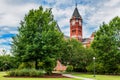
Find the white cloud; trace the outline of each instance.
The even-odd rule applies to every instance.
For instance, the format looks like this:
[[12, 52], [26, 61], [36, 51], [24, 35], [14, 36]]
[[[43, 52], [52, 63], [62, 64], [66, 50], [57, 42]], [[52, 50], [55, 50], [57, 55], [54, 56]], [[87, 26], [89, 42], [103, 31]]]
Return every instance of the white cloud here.
[[110, 0], [108, 1], [104, 4], [104, 5], [108, 7], [112, 7], [120, 4], [120, 0]]
[[6, 42], [6, 40], [4, 39], [0, 39], [0, 44]]
[[0, 26], [0, 30], [1, 28], [0, 33], [0, 37], [1, 37], [5, 34], [17, 34], [18, 33], [17, 28], [18, 27], [14, 27], [4, 26]]
[[[70, 5], [74, 5], [75, 3], [75, 1], [73, 0], [68, 0], [70, 1], [66, 0], [55, 0], [56, 4], [54, 6], [58, 7], [56, 6], [61, 7], [62, 7], [64, 5], [67, 5], [65, 6]], [[61, 5], [62, 5], [62, 6], [61, 6]]]
[[3, 39], [4, 38], [0, 39], [0, 44], [5, 43], [11, 42], [12, 40], [12, 38], [7, 38]]
[[6, 0], [4, 1], [5, 0], [0, 0], [0, 9], [2, 13], [0, 15], [0, 19], [1, 17], [0, 22], [0, 26], [19, 26], [20, 21], [22, 20], [24, 16], [30, 9], [34, 8], [38, 8], [39, 5], [34, 3], [28, 3], [19, 5], [15, 5], [7, 3], [7, 1]]
[[[98, 26], [99, 25], [104, 21], [107, 23], [113, 18], [116, 16], [120, 16], [119, 11], [120, 13], [120, 8], [119, 10], [120, 6], [115, 6], [108, 8], [110, 7], [103, 6], [99, 8], [95, 14], [89, 17], [89, 22], [93, 25], [97, 25]], [[113, 0], [113, 1], [114, 1], [115, 0]], [[107, 2], [107, 4], [108, 4], [108, 3]]]
[[70, 36], [69, 32], [70, 34], [69, 30], [70, 32], [70, 27], [66, 27], [68, 28], [63, 28], [62, 30], [64, 33], [64, 35]]

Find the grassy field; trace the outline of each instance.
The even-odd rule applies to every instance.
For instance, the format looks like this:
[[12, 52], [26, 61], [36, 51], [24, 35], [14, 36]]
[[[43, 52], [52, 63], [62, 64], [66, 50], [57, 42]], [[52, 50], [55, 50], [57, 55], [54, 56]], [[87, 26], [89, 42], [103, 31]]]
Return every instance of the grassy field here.
[[72, 75], [77, 76], [83, 77], [90, 78], [97, 80], [120, 80], [120, 76], [118, 76], [112, 75], [114, 76], [110, 75], [96, 75], [95, 79], [93, 76], [93, 74], [89, 74], [77, 73], [72, 73]]
[[7, 74], [4, 72], [0, 72], [0, 80], [77, 80], [79, 79], [66, 78], [10, 78], [2, 77]]
[[[116, 76], [112, 75], [114, 76], [110, 75], [96, 75], [95, 79], [93, 76], [93, 74], [89, 74], [77, 73], [71, 73], [72, 75], [77, 76], [88, 78], [91, 78], [97, 80], [120, 80], [120, 76]], [[0, 72], [0, 80], [78, 80], [80, 79], [66, 78], [10, 78], [2, 77], [7, 74], [4, 72]]]

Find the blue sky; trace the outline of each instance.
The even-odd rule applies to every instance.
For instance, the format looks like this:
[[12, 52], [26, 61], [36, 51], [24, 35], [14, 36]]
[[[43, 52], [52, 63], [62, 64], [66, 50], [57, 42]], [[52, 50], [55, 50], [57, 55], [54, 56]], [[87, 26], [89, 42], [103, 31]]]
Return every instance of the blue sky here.
[[79, 12], [82, 17], [83, 21], [83, 37], [88, 37], [92, 34], [91, 33], [99, 29], [99, 25], [103, 23], [101, 22], [105, 22], [107, 23], [113, 18], [116, 16], [120, 16], [120, 0], [0, 0], [0, 54], [2, 50], [2, 49], [6, 49], [8, 54], [10, 51], [11, 47], [10, 46], [12, 39], [11, 37], [16, 35], [18, 33], [17, 29], [19, 26], [20, 21], [24, 19], [25, 14], [27, 14], [30, 9], [36, 9], [41, 5], [45, 8], [52, 8], [52, 13], [53, 11], [54, 18], [58, 23], [61, 29], [64, 34], [69, 36], [69, 21], [73, 13], [75, 6], [76, 1], [78, 5], [77, 5]]

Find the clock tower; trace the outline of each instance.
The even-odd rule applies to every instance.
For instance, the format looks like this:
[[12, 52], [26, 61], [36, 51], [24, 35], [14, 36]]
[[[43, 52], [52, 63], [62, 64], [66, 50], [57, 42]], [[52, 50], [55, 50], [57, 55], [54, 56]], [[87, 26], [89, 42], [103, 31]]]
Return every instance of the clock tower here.
[[76, 4], [76, 8], [75, 8], [72, 16], [70, 20], [70, 39], [73, 38], [77, 39], [78, 41], [82, 41], [82, 18], [78, 11], [77, 6]]

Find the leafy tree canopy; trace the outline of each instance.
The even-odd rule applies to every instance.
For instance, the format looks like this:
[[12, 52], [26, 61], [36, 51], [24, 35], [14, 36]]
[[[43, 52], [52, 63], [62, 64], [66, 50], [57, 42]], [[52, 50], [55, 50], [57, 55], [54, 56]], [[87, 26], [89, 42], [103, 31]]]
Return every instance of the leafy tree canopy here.
[[102, 72], [107, 73], [114, 73], [118, 72], [118, 69], [120, 65], [119, 66], [120, 62], [120, 57], [119, 59], [120, 55], [120, 19], [119, 17], [115, 17], [115, 18], [111, 20], [108, 24], [104, 23], [100, 26], [100, 29], [96, 32], [94, 40], [91, 46], [94, 50], [97, 56], [97, 60], [98, 64], [102, 65], [104, 67], [101, 67]]
[[63, 50], [63, 53], [61, 59], [63, 63], [63, 64], [68, 65], [74, 66], [73, 67], [74, 71], [86, 71], [86, 67], [91, 63], [93, 55], [94, 55], [93, 50], [89, 48], [84, 48], [82, 43], [74, 39], [70, 39], [72, 40], [66, 40], [66, 42], [65, 46]]
[[18, 30], [19, 33], [14, 37], [13, 37], [12, 54], [16, 57], [18, 61], [26, 62], [31, 61], [35, 61], [35, 65], [37, 69], [38, 61], [43, 61], [47, 58], [48, 59], [52, 58], [57, 59], [57, 57], [61, 52], [60, 48], [61, 49], [63, 39], [63, 35], [62, 33], [58, 31], [57, 24], [53, 17], [51, 9], [48, 9], [44, 10], [41, 5], [39, 8], [40, 9], [33, 10], [33, 9], [29, 11], [30, 12], [26, 15], [25, 16], [23, 22], [22, 20], [20, 26]]

